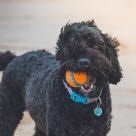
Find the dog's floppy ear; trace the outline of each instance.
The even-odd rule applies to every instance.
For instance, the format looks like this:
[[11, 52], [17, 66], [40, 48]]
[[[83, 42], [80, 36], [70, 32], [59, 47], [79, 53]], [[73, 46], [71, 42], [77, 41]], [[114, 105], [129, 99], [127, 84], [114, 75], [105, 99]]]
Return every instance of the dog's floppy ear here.
[[56, 59], [62, 62], [66, 60], [68, 55], [69, 55], [69, 52], [67, 47], [62, 48], [64, 49], [57, 48], [56, 57]]
[[114, 84], [116, 84], [121, 80], [122, 76], [122, 70], [119, 63], [118, 58], [118, 51], [120, 51], [116, 48], [119, 46], [119, 43], [115, 38], [113, 39], [106, 34], [104, 36], [103, 34], [105, 45], [106, 43], [106, 54], [109, 59], [111, 63], [111, 71], [108, 78], [109, 82], [109, 83]]

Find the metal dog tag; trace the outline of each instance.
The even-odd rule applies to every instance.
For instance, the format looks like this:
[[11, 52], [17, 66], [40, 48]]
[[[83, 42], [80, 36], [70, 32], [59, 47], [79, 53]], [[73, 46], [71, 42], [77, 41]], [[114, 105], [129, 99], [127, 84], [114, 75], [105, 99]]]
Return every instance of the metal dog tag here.
[[102, 114], [102, 110], [98, 105], [94, 110], [94, 114], [97, 116], [101, 116]]

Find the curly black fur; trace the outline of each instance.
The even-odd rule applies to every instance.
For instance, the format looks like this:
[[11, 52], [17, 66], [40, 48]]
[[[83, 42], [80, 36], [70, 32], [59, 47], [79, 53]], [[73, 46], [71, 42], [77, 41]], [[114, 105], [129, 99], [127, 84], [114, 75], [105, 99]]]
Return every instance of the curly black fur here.
[[4, 70], [7, 66], [9, 62], [10, 63], [15, 57], [15, 55], [9, 51], [7, 51], [4, 53], [0, 52], [0, 71]]
[[[40, 51], [35, 51], [29, 52], [21, 56], [15, 57], [11, 56], [8, 61], [5, 53], [0, 53], [0, 60], [3, 59], [0, 63], [1, 71], [5, 68], [0, 86], [0, 136], [13, 136], [14, 131], [22, 117], [23, 111], [28, 110], [36, 125], [36, 131], [35, 136], [106, 136], [110, 129], [111, 123], [111, 111], [112, 111], [110, 94], [109, 87], [109, 83], [116, 84], [119, 82], [122, 77], [121, 70], [118, 60], [118, 48], [119, 44], [117, 40], [110, 37], [106, 34], [103, 34], [98, 28], [93, 21], [89, 21], [85, 22], [69, 24], [62, 28], [57, 44], [56, 56], [44, 50]], [[102, 103], [101, 108], [103, 109], [103, 113], [100, 117], [94, 116], [94, 110], [96, 106], [95, 102], [90, 104], [84, 105], [80, 103], [76, 103], [69, 99], [69, 95], [65, 88], [63, 84], [63, 79], [65, 79], [65, 74], [66, 70], [72, 70], [76, 72], [84, 71], [91, 75], [96, 81], [95, 85], [96, 87], [94, 91], [89, 93], [85, 94], [78, 89], [73, 88], [76, 92], [85, 96], [96, 97], [99, 95], [101, 88], [102, 90], [102, 96], [101, 94]], [[84, 68], [79, 67], [78, 62], [80, 58], [86, 58], [90, 60], [91, 64], [88, 68]], [[9, 60], [11, 61], [7, 66]]]

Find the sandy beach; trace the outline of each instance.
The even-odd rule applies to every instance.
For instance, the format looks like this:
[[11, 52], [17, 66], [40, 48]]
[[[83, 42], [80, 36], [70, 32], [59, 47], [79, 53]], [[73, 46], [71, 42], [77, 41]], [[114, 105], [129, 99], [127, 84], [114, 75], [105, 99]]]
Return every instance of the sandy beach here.
[[[136, 40], [135, 36], [136, 24], [136, 1], [132, 0], [113, 0], [115, 1], [107, 0], [85, 0], [87, 1], [79, 0], [49, 0], [46, 1], [42, 0], [19, 0], [21, 1], [13, 0], [1, 0], [0, 3], [0, 50], [11, 50], [18, 55], [22, 54], [27, 51], [39, 49], [46, 49], [54, 53], [57, 39], [61, 27], [65, 25], [68, 21], [72, 22], [93, 19], [95, 20], [97, 24], [103, 31], [108, 33], [114, 37], [118, 37], [119, 41], [121, 42], [120, 53], [119, 59], [123, 70], [124, 77], [120, 83], [116, 86], [111, 85], [111, 92], [113, 107], [113, 120], [111, 130], [108, 136], [136, 136], [136, 86], [135, 82], [136, 70]], [[30, 136], [34, 134], [34, 123], [27, 112], [24, 117], [17, 129], [14, 136]]]

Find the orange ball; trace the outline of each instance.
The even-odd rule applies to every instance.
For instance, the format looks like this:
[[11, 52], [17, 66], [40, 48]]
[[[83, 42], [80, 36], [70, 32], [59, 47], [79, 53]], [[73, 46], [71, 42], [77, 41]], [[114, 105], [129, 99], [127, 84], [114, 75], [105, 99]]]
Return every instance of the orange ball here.
[[79, 87], [84, 85], [87, 81], [88, 77], [86, 73], [84, 72], [75, 73], [71, 71], [66, 71], [66, 80], [69, 85], [73, 87]]

